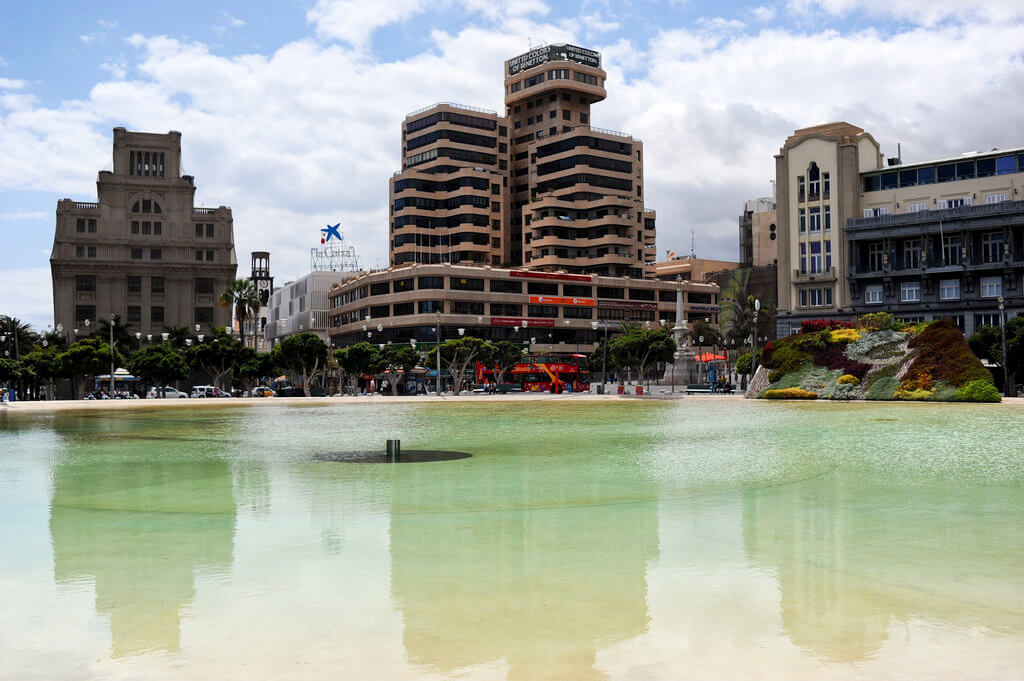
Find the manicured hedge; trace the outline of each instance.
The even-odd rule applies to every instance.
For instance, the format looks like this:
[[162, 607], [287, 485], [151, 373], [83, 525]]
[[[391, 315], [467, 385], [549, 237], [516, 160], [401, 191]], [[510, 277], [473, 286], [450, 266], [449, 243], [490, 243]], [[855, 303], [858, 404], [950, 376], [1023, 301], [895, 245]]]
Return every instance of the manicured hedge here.
[[983, 380], [974, 380], [959, 388], [954, 395], [954, 400], [964, 402], [1001, 402], [1001, 396], [999, 392], [991, 382]]
[[908, 343], [908, 347], [919, 352], [904, 377], [904, 381], [916, 381], [921, 374], [927, 374], [934, 380], [941, 380], [951, 385], [962, 386], [969, 382], [981, 380], [992, 384], [992, 375], [971, 351], [962, 333], [951, 319], [944, 319], [932, 323]]

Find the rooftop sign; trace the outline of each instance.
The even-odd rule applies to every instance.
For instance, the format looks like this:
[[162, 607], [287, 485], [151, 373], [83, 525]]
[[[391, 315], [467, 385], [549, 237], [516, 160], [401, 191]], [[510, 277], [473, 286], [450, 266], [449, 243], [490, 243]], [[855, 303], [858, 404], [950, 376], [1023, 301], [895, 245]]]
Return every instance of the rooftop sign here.
[[572, 61], [587, 66], [600, 68], [600, 54], [595, 51], [569, 44], [562, 44], [558, 45], [549, 45], [534, 49], [526, 53], [509, 60], [507, 64], [507, 76], [511, 76], [538, 65], [553, 61]]

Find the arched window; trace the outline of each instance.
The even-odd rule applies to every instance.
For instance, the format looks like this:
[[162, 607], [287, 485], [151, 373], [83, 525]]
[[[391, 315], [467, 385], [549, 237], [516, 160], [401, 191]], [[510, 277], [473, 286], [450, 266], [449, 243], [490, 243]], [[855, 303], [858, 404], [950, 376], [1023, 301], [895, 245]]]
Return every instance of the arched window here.
[[813, 200], [817, 199], [820, 193], [820, 174], [819, 169], [816, 163], [812, 162], [809, 167], [808, 172], [808, 188], [809, 200]]
[[160, 205], [157, 201], [148, 198], [144, 198], [134, 202], [131, 212], [134, 213], [155, 213], [159, 214], [163, 212]]

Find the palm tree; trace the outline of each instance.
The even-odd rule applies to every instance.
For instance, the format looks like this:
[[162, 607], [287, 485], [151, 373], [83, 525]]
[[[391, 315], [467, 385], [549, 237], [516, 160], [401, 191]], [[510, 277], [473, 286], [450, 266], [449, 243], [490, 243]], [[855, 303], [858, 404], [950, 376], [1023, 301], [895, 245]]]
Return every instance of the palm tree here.
[[0, 349], [0, 356], [3, 350], [8, 350], [11, 358], [16, 358], [31, 351], [41, 339], [37, 333], [33, 331], [30, 325], [23, 322], [19, 319], [5, 315], [0, 317], [0, 335], [5, 337], [4, 349]]
[[232, 306], [235, 319], [238, 323], [240, 337], [243, 347], [245, 346], [245, 321], [260, 308], [260, 303], [255, 286], [250, 279], [235, 279], [221, 295], [219, 299], [220, 306]]
[[168, 333], [167, 341], [171, 346], [177, 349], [184, 349], [186, 346], [186, 340], [191, 337], [189, 328], [184, 326], [172, 327], [164, 326], [164, 333]]
[[[113, 334], [114, 344], [118, 351], [127, 356], [135, 349], [136, 341], [135, 337], [125, 327], [120, 316], [115, 314], [113, 317]], [[97, 337], [104, 341], [109, 342], [111, 335], [111, 321], [109, 317], [104, 317], [97, 320], [96, 328], [92, 335]]]

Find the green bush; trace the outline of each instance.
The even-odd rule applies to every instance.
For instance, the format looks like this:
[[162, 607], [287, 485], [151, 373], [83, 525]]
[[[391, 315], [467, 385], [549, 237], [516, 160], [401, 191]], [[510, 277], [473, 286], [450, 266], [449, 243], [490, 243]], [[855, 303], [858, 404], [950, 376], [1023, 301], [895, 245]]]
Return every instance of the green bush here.
[[937, 401], [946, 402], [955, 401], [955, 395], [957, 391], [957, 387], [949, 384], [944, 381], [939, 380], [934, 383], [934, 392], [929, 399], [932, 401]]
[[974, 380], [966, 384], [957, 390], [954, 397], [955, 401], [966, 402], [1001, 402], [1001, 395], [991, 382], [984, 380]]
[[906, 374], [905, 380], [915, 380], [921, 373], [928, 373], [933, 380], [942, 380], [952, 385], [962, 386], [967, 383], [980, 380], [992, 383], [992, 375], [971, 351], [962, 333], [951, 319], [944, 319], [932, 323], [909, 342], [909, 347], [918, 351]]
[[870, 331], [892, 330], [894, 326], [893, 318], [891, 314], [886, 312], [880, 312], [862, 315], [858, 321], [864, 328]]
[[783, 389], [799, 387], [814, 366], [808, 364], [784, 375], [775, 382], [771, 383], [770, 387], [774, 389]]
[[867, 390], [865, 397], [866, 400], [892, 400], [899, 385], [899, 383], [893, 375], [877, 378]]

